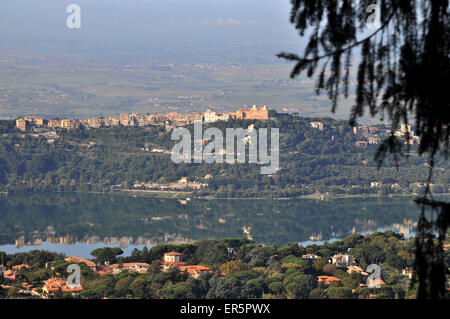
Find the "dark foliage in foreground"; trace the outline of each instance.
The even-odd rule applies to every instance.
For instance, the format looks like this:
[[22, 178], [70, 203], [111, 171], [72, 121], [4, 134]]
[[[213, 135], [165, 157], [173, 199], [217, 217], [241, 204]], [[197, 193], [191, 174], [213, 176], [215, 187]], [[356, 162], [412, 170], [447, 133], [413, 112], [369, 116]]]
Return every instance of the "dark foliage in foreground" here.
[[[320, 68], [317, 85], [317, 92], [326, 89], [332, 102], [333, 112], [337, 106], [339, 97], [342, 93], [347, 97], [352, 54], [353, 49], [361, 47], [361, 55], [357, 75], [356, 102], [351, 112], [350, 123], [354, 124], [357, 118], [362, 116], [367, 107], [372, 116], [388, 117], [394, 130], [402, 123], [414, 121], [420, 141], [420, 154], [428, 154], [430, 164], [429, 181], [432, 175], [435, 155], [441, 151], [447, 156], [449, 148], [450, 122], [450, 96], [447, 91], [450, 80], [450, 43], [449, 4], [448, 0], [425, 0], [417, 1], [403, 0], [389, 1], [383, 0], [378, 2], [380, 11], [380, 27], [367, 36], [361, 34], [367, 30], [368, 20], [373, 12], [368, 9], [372, 1], [328, 0], [292, 0], [291, 21], [302, 36], [310, 32], [309, 41], [303, 56], [286, 53], [279, 54], [280, 57], [297, 62], [290, 75], [294, 78], [306, 70], [308, 76], [313, 76], [316, 70]], [[450, 221], [448, 204], [434, 200], [428, 187], [419, 202], [423, 207], [421, 218], [418, 226], [420, 235], [417, 239], [417, 258], [415, 266], [419, 276], [419, 289], [418, 298], [440, 298], [444, 295], [446, 270], [444, 266], [441, 245]], [[402, 152], [402, 146], [393, 134], [379, 147], [377, 159], [381, 165], [385, 156], [389, 151], [396, 159]], [[425, 209], [431, 209], [438, 212], [437, 217], [432, 220], [426, 218]], [[433, 245], [431, 239], [437, 231], [439, 244]]]

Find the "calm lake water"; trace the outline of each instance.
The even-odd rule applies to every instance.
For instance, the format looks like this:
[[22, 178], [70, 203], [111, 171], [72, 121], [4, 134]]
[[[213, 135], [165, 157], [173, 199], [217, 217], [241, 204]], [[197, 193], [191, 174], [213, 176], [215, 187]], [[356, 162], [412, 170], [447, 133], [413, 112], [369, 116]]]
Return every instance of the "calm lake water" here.
[[95, 248], [118, 246], [123, 248], [125, 255], [129, 255], [134, 248], [140, 249], [162, 243], [185, 243], [207, 238], [248, 237], [260, 243], [281, 245], [290, 242], [299, 242], [305, 245], [338, 239], [355, 232], [364, 234], [380, 230], [393, 230], [407, 237], [412, 236], [419, 213], [419, 207], [413, 203], [413, 197], [401, 198], [366, 198], [319, 200], [300, 199], [284, 200], [193, 200], [185, 202], [173, 199], [162, 199], [95, 194], [53, 194], [41, 194], [0, 196], [0, 250], [9, 253], [21, 252], [36, 249], [44, 249], [82, 257], [90, 257], [89, 253]]

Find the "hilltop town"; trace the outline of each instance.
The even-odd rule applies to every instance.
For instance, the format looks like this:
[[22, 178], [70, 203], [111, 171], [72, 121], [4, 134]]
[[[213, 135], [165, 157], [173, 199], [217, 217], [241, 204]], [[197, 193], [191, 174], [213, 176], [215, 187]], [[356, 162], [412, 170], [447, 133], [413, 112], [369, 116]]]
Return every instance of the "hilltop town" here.
[[219, 121], [226, 121], [230, 119], [238, 119], [267, 121], [269, 117], [267, 106], [259, 107], [255, 105], [250, 109], [240, 109], [235, 112], [216, 112], [210, 109], [206, 110], [205, 112], [181, 113], [174, 112], [142, 115], [137, 113], [128, 114], [124, 113], [116, 116], [105, 118], [55, 119], [47, 120], [41, 117], [23, 117], [16, 119], [16, 127], [24, 132], [34, 128], [41, 128], [46, 127], [50, 128], [77, 129], [81, 127], [86, 128], [95, 128], [120, 126], [135, 126], [142, 127], [150, 125], [164, 125], [169, 132], [172, 128], [193, 124], [196, 119], [208, 123]]
[[[153, 125], [160, 125], [165, 127], [166, 131], [170, 131], [175, 128], [194, 124], [195, 121], [202, 121], [205, 123], [213, 123], [218, 121], [239, 120], [246, 120], [269, 121], [269, 111], [266, 106], [259, 107], [255, 105], [249, 109], [240, 109], [234, 112], [216, 112], [209, 108], [204, 112], [180, 113], [176, 112], [149, 114], [130, 113], [132, 114], [122, 113], [118, 116], [107, 117], [71, 119], [67, 118], [61, 119], [56, 118], [48, 120], [41, 117], [33, 116], [20, 117], [16, 119], [16, 126], [21, 132], [34, 131], [40, 132], [42, 128], [53, 129], [60, 128], [70, 130], [78, 129], [82, 128], [87, 129], [94, 129], [123, 126], [126, 127], [143, 127]], [[384, 130], [377, 126], [359, 126], [353, 127], [353, 133], [357, 139], [355, 146], [361, 148], [367, 148], [368, 145], [375, 145], [380, 144], [382, 137], [387, 135], [392, 134], [392, 130], [387, 128]], [[411, 128], [411, 125], [401, 124], [400, 129], [394, 132], [395, 136], [403, 140], [405, 144], [411, 144], [418, 143], [419, 139]], [[324, 123], [319, 121], [313, 121], [309, 123], [312, 128], [324, 130]]]
[[[346, 121], [323, 118], [303, 118], [293, 114], [278, 113], [265, 107], [254, 106], [249, 109], [241, 109], [234, 112], [216, 112], [209, 109], [201, 113], [125, 114], [108, 118], [70, 119], [44, 119], [40, 117], [27, 117], [6, 121], [0, 121], [0, 147], [6, 151], [0, 154], [4, 168], [0, 173], [0, 192], [58, 191], [117, 192], [152, 195], [156, 192], [177, 192], [180, 196], [252, 197], [292, 197], [313, 195], [319, 198], [342, 194], [376, 194], [380, 195], [417, 193], [424, 189], [429, 163], [417, 153], [418, 138], [410, 125], [402, 125], [395, 131], [383, 125], [349, 127]], [[256, 186], [254, 175], [259, 168], [257, 164], [241, 165], [213, 164], [193, 165], [172, 163], [171, 150], [175, 143], [171, 139], [171, 130], [181, 126], [193, 131], [195, 120], [202, 121], [205, 128], [214, 127], [224, 132], [229, 128], [247, 128], [278, 127], [280, 131], [280, 166], [275, 174], [260, 176]], [[409, 155], [401, 164], [401, 170], [397, 170], [395, 162], [387, 157], [382, 168], [378, 169], [374, 157], [379, 146], [385, 139], [394, 135]], [[437, 158], [432, 188], [435, 193], [448, 193], [448, 163]], [[204, 147], [209, 143], [208, 138], [197, 141]], [[226, 153], [226, 144], [219, 152]], [[245, 138], [244, 142], [247, 146], [250, 142]], [[236, 170], [240, 171], [238, 178]]]

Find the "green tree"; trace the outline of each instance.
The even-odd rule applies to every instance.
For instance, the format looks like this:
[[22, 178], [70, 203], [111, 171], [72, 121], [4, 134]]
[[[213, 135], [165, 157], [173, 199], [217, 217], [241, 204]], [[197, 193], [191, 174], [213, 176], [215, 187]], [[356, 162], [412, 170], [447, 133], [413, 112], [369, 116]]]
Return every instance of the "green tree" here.
[[227, 246], [224, 242], [216, 241], [205, 240], [198, 242], [198, 248], [196, 252], [196, 257], [199, 263], [203, 263], [207, 265], [216, 265], [221, 264], [227, 261], [229, 257], [228, 256]]
[[9, 289], [8, 288], [7, 294], [7, 298], [9, 299], [13, 299], [17, 297], [19, 290], [18, 288], [14, 287]]
[[188, 283], [176, 283], [178, 284], [171, 285], [165, 288], [160, 291], [161, 296], [166, 299], [190, 299], [195, 298], [195, 297], [187, 284]]
[[260, 280], [256, 278], [247, 281], [242, 288], [241, 296], [247, 298], [260, 298], [262, 294], [263, 290], [263, 288]]
[[319, 288], [317, 288], [313, 289], [310, 293], [310, 294], [309, 298], [312, 299], [322, 299], [324, 294], [324, 292], [323, 290]]
[[[320, 67], [316, 89], [318, 94], [327, 89], [334, 113], [340, 96], [348, 97], [350, 72], [353, 50], [360, 46], [361, 52], [357, 75], [356, 102], [351, 112], [350, 123], [353, 127], [367, 108], [372, 116], [389, 116], [392, 133], [402, 125], [415, 121], [416, 133], [419, 137], [419, 154], [428, 154], [429, 170], [427, 186], [423, 196], [416, 200], [422, 207], [416, 240], [416, 254], [415, 269], [419, 279], [418, 298], [444, 298], [447, 270], [443, 258], [443, 245], [450, 222], [450, 204], [432, 199], [430, 186], [436, 155], [442, 151], [446, 156], [449, 150], [450, 122], [450, 97], [446, 88], [450, 80], [450, 45], [449, 0], [393, 1], [379, 0], [378, 14], [381, 18], [380, 25], [367, 36], [368, 18], [367, 10], [372, 1], [293, 0], [290, 20], [303, 37], [308, 31], [310, 38], [302, 56], [290, 53], [281, 53], [277, 56], [296, 62], [290, 77], [295, 77], [305, 71], [311, 78]], [[379, 147], [376, 158], [380, 166], [389, 150], [396, 162], [404, 152], [404, 142], [392, 134]], [[427, 217], [425, 212], [428, 207], [436, 211], [435, 218]], [[406, 140], [411, 139], [411, 134], [406, 134]], [[437, 241], [432, 240], [437, 232]]]
[[143, 299], [147, 297], [148, 295], [146, 290], [147, 282], [144, 278], [136, 278], [130, 285], [129, 289], [134, 297], [141, 299]]
[[5, 252], [1, 251], [0, 252], [0, 265], [6, 265], [7, 257]]
[[327, 258], [320, 258], [315, 260], [314, 260], [313, 264], [314, 270], [315, 268], [316, 272], [322, 272], [326, 264], [327, 266], [328, 262], [326, 259]]
[[350, 288], [344, 287], [331, 287], [326, 290], [326, 291], [329, 298], [334, 299], [349, 299], [353, 298], [352, 291]]
[[106, 262], [112, 263], [116, 263], [117, 261], [116, 257], [123, 254], [123, 250], [118, 247], [112, 247], [114, 248], [109, 247], [106, 247], [102, 248], [98, 248], [92, 251], [91, 255], [95, 257], [97, 263], [102, 264]]
[[129, 291], [130, 285], [133, 279], [129, 277], [126, 277], [119, 279], [116, 283], [114, 287], [114, 292], [116, 296], [121, 297], [125, 296]]
[[294, 299], [307, 299], [309, 296], [311, 291], [317, 286], [317, 282], [315, 277], [310, 275], [299, 275], [286, 282], [288, 282], [285, 288], [287, 292], [289, 298]]
[[283, 283], [279, 281], [275, 281], [275, 282], [270, 283], [268, 287], [270, 291], [274, 293], [275, 294], [280, 295], [283, 291], [284, 290]]
[[244, 270], [248, 270], [248, 266], [239, 259], [237, 260], [233, 260], [223, 264], [220, 267], [220, 271], [223, 273], [227, 275]]
[[240, 297], [241, 289], [241, 285], [240, 281], [236, 278], [232, 276], [221, 278], [216, 276], [211, 278], [209, 282], [210, 286], [210, 290], [208, 292], [206, 296], [207, 298], [222, 299], [235, 299]]

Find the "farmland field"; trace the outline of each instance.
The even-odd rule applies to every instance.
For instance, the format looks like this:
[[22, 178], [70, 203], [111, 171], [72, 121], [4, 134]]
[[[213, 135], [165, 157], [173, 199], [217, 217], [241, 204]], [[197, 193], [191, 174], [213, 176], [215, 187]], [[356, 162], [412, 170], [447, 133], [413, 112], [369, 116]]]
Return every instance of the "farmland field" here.
[[173, 111], [184, 112], [203, 111], [210, 106], [218, 111], [238, 109], [246, 105], [265, 105], [272, 109], [284, 112], [297, 112], [303, 116], [320, 116], [327, 115], [337, 118], [346, 118], [349, 107], [353, 101], [352, 97], [343, 103], [336, 114], [330, 113], [330, 104], [326, 95], [316, 96], [314, 82], [306, 78], [290, 79], [289, 74], [292, 66], [276, 59], [252, 62], [230, 63], [223, 59], [217, 63], [170, 63], [152, 60], [148, 58], [100, 59], [88, 54], [57, 54], [58, 50], [44, 53], [24, 48], [17, 49], [0, 49], [0, 117], [13, 118], [22, 115], [40, 115], [48, 118], [57, 117], [67, 117], [110, 116], [125, 112], [151, 113]]

